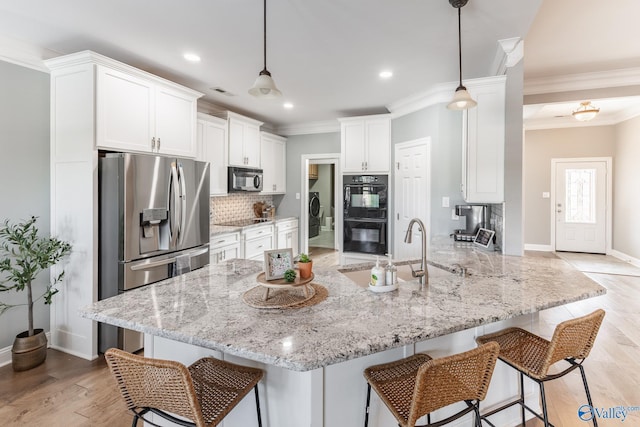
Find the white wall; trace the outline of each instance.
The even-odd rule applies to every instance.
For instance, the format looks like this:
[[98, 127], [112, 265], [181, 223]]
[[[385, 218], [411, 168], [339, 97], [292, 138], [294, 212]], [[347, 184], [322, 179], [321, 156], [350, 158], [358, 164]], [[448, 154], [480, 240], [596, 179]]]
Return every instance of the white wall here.
[[613, 249], [636, 259], [640, 259], [640, 231], [638, 231], [638, 218], [640, 211], [640, 191], [638, 187], [640, 183], [640, 170], [639, 166], [640, 156], [640, 116], [619, 124], [615, 128], [615, 136], [616, 140], [613, 171], [614, 183], [613, 228]]
[[[50, 231], [50, 221], [49, 206], [50, 201], [49, 170], [50, 99], [49, 74], [0, 61], [0, 167], [3, 179], [0, 188], [0, 222], [9, 219], [13, 222], [28, 218], [33, 215], [39, 217], [37, 224], [42, 236], [48, 235]], [[0, 349], [11, 346], [16, 335], [27, 329], [27, 307], [16, 307], [0, 316]], [[39, 301], [34, 304], [34, 317], [35, 327], [49, 330], [49, 308]], [[26, 302], [26, 292], [17, 293], [13, 292], [0, 293], [0, 301], [11, 304], [20, 304]], [[37, 280], [37, 295], [41, 294], [48, 281], [48, 271], [41, 273]]]

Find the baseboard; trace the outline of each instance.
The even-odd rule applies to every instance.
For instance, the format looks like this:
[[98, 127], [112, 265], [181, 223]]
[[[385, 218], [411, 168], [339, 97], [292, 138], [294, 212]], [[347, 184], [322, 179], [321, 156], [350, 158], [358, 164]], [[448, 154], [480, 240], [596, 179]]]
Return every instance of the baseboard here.
[[[5, 365], [11, 364], [11, 358], [12, 360], [11, 354], [12, 346], [10, 346], [0, 349], [0, 367], [7, 366]], [[51, 332], [46, 332], [45, 335], [46, 335], [48, 347], [50, 347], [51, 338], [50, 333]]]
[[552, 252], [553, 250], [551, 246], [551, 245], [531, 244], [525, 244], [524, 246], [524, 250], [533, 251]]
[[612, 250], [609, 254], [610, 255], [621, 260], [629, 263], [637, 267], [640, 267], [640, 259], [635, 258], [616, 250]]

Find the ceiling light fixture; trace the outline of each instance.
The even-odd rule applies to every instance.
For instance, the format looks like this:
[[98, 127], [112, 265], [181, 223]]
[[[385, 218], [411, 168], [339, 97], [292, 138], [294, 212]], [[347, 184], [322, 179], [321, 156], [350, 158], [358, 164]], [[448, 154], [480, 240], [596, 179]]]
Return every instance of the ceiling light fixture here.
[[291, 109], [295, 106], [290, 102], [285, 102], [283, 105], [284, 108], [287, 109]]
[[185, 60], [189, 61], [190, 62], [200, 62], [201, 60], [200, 56], [194, 53], [185, 53], [183, 56]]
[[384, 70], [379, 73], [379, 77], [383, 79], [388, 79], [392, 77], [393, 76], [393, 72], [388, 70]]
[[447, 106], [448, 109], [455, 110], [465, 110], [476, 106], [477, 102], [472, 99], [466, 88], [462, 83], [462, 62], [461, 39], [461, 8], [467, 4], [468, 0], [449, 0], [449, 2], [453, 7], [458, 9], [458, 42], [459, 64], [459, 85], [456, 90], [452, 101]]
[[592, 105], [590, 101], [583, 101], [577, 109], [572, 112], [574, 118], [580, 121], [587, 121], [593, 119], [599, 112], [599, 108]]
[[282, 96], [282, 94], [277, 88], [266, 66], [266, 0], [264, 0], [264, 24], [263, 41], [264, 67], [255, 81], [253, 86], [249, 89], [248, 93], [258, 98], [269, 99], [273, 99]]

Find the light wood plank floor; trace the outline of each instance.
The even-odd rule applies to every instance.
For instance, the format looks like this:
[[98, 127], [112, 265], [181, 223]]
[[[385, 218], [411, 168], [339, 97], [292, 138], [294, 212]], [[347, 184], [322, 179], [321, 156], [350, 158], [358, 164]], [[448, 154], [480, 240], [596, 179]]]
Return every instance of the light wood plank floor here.
[[[585, 365], [594, 403], [597, 407], [640, 406], [640, 315], [640, 270], [625, 264], [621, 266], [615, 258], [600, 256], [582, 256], [573, 254], [569, 257], [561, 254], [564, 259], [583, 271], [589, 271], [588, 276], [608, 289], [607, 295], [547, 310], [541, 313], [540, 334], [550, 337], [556, 324], [566, 319], [582, 315], [602, 306], [607, 313], [594, 348]], [[27, 372], [14, 373], [10, 366], [0, 367], [0, 426], [127, 426], [131, 420], [102, 357], [90, 362], [50, 349], [46, 363]], [[577, 418], [578, 407], [586, 402], [583, 392], [579, 373], [575, 371], [564, 378], [547, 384], [547, 391], [551, 420], [557, 427], [570, 426], [582, 427], [592, 425]], [[615, 419], [598, 419], [600, 427], [640, 426], [640, 411], [628, 413], [625, 422]], [[527, 427], [542, 426], [540, 421], [529, 421]], [[554, 256], [550, 254], [527, 253], [527, 256]]]

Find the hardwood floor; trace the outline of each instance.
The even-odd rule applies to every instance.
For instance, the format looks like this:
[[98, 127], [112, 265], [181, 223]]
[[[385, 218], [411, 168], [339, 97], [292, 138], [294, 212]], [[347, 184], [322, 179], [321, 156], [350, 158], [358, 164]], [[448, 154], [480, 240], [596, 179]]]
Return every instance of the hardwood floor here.
[[[595, 406], [602, 408], [635, 406], [640, 407], [640, 315], [640, 270], [610, 257], [569, 254], [559, 254], [562, 258], [571, 263], [607, 289], [606, 295], [541, 312], [539, 333], [549, 339], [557, 323], [592, 311], [599, 307], [605, 308], [607, 313], [592, 352], [585, 362], [586, 372]], [[129, 414], [102, 357], [91, 362], [49, 349], [46, 363], [27, 372], [14, 373], [10, 366], [0, 367], [0, 425], [5, 426], [129, 426], [132, 418]], [[578, 419], [577, 412], [579, 406], [586, 403], [579, 375], [576, 371], [561, 379], [548, 383], [547, 392], [551, 420], [556, 427], [569, 426], [583, 427], [592, 425]], [[598, 418], [599, 427], [618, 426], [640, 426], [640, 411], [627, 413], [627, 420]], [[527, 422], [527, 427], [542, 426], [538, 420]], [[527, 253], [527, 256], [553, 256], [548, 254]]]

